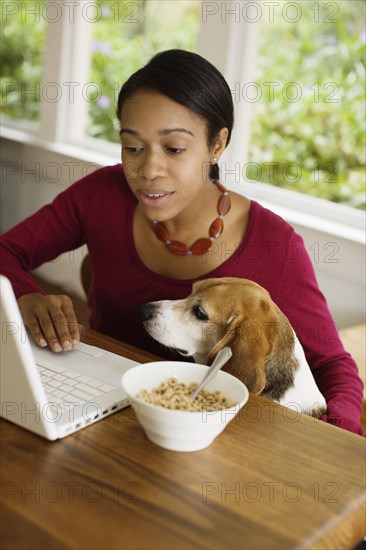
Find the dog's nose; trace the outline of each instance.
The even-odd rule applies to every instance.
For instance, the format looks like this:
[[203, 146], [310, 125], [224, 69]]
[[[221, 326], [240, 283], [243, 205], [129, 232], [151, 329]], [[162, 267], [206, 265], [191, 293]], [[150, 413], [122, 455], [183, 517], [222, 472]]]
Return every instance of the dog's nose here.
[[144, 322], [150, 320], [154, 315], [154, 308], [153, 304], [149, 303], [146, 303], [141, 306], [140, 312], [142, 319]]

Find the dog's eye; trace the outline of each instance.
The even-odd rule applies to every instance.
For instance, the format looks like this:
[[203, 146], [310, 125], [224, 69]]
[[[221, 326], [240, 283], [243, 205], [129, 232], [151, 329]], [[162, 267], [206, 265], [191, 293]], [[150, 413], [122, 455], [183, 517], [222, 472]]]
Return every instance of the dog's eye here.
[[195, 305], [193, 308], [193, 312], [197, 319], [204, 321], [206, 321], [208, 320], [208, 316], [204, 310], [198, 305]]

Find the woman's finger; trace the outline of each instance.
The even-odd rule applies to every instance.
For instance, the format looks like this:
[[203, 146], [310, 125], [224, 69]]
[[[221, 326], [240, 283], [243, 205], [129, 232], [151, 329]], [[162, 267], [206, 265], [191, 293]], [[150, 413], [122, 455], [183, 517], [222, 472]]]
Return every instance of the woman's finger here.
[[63, 351], [63, 347], [59, 338], [57, 330], [54, 324], [54, 319], [51, 314], [47, 312], [43, 312], [39, 315], [38, 320], [41, 330], [48, 344], [54, 352], [59, 352]]
[[52, 320], [56, 336], [63, 351], [69, 351], [77, 347], [79, 342], [79, 331], [76, 317], [71, 299], [65, 295], [58, 296], [50, 296], [49, 301], [49, 313]]
[[63, 301], [62, 308], [66, 319], [68, 324], [69, 331], [71, 342], [72, 349], [77, 348], [80, 340], [80, 334], [79, 327], [76, 316], [73, 306], [72, 301], [67, 297], [68, 299]]
[[45, 339], [40, 326], [38, 320], [34, 315], [32, 318], [27, 319], [23, 319], [25, 325], [28, 329], [31, 332], [32, 336], [37, 344], [42, 347], [46, 347], [48, 345], [46, 339]]

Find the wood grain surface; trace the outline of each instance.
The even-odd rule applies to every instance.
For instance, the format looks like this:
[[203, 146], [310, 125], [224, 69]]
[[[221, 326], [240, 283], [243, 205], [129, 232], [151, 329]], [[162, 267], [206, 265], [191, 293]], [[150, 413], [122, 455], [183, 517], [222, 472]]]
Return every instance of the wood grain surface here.
[[[365, 536], [365, 439], [252, 395], [249, 402], [210, 447], [199, 452], [181, 453], [165, 450], [148, 441], [130, 407], [57, 442], [49, 442], [6, 421], [1, 420], [1, 548], [6, 549], [271, 549], [334, 549], [352, 548]], [[152, 359], [146, 353], [88, 330], [83, 330], [83, 340], [142, 362]]]

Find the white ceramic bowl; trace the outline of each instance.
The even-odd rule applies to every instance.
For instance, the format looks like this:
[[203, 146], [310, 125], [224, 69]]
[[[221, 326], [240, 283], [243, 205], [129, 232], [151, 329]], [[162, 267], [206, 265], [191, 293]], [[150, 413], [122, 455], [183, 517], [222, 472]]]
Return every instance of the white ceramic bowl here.
[[145, 389], [149, 391], [157, 387], [163, 382], [172, 377], [183, 383], [200, 382], [206, 374], [209, 367], [193, 363], [174, 361], [150, 362], [134, 367], [126, 372], [122, 378], [122, 386], [129, 397], [135, 413], [147, 436], [152, 442], [164, 448], [176, 451], [196, 451], [207, 447], [224, 429], [248, 400], [249, 394], [247, 388], [240, 380], [226, 372], [221, 371], [204, 387], [209, 391], [221, 391], [235, 406], [215, 412], [193, 412], [168, 409], [147, 403], [136, 397], [140, 390]]

